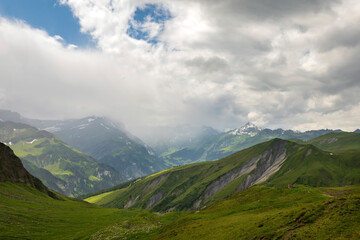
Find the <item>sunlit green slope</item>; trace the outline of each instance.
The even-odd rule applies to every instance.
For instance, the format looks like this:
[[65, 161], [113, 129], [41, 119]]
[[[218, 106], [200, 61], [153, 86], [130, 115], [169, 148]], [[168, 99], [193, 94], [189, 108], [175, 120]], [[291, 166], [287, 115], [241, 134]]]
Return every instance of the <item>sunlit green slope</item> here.
[[285, 188], [272, 188], [260, 186], [255, 186], [207, 208], [189, 215], [162, 229], [162, 233], [153, 239], [217, 239], [335, 239], [360, 239], [360, 186], [337, 188], [315, 188], [298, 185], [291, 189]]
[[58, 200], [54, 199], [36, 189], [20, 183], [0, 182], [0, 239], [42, 239], [46, 240], [55, 239], [108, 239], [109, 236], [114, 237], [129, 239], [147, 239], [156, 234], [161, 226], [168, 224], [182, 216], [187, 215], [187, 213], [178, 213], [158, 214], [150, 213], [144, 210], [127, 210], [100, 208], [85, 202], [71, 199], [57, 194]]
[[[143, 239], [310, 239], [358, 239], [360, 235], [360, 185], [336, 188], [316, 188], [300, 185], [285, 187], [276, 187], [254, 186], [206, 208], [201, 210], [190, 212], [155, 213], [134, 209], [107, 209], [69, 198], [55, 193], [49, 194], [42, 184], [38, 182], [23, 169], [20, 161], [7, 146], [1, 145], [0, 164], [1, 173], [0, 186], [0, 239]], [[26, 183], [15, 183], [10, 181], [24, 182]]]
[[322, 149], [327, 151], [338, 152], [352, 151], [356, 151], [360, 149], [360, 133], [356, 133], [344, 132], [342, 133], [329, 133], [325, 135], [319, 137], [305, 142], [306, 143], [314, 145]]
[[76, 196], [113, 186], [125, 179], [114, 169], [107, 165], [98, 163], [95, 159], [80, 152], [70, 147], [57, 137], [49, 132], [39, 130], [31, 126], [19, 123], [7, 122], [0, 122], [0, 141], [5, 143], [14, 150], [15, 154], [20, 157], [29, 172], [39, 178], [50, 188], [70, 196]]
[[303, 145], [284, 140], [274, 139], [239, 152], [217, 161], [193, 164], [174, 168], [140, 179], [129, 184], [120, 186], [108, 192], [103, 192], [99, 195], [91, 197], [85, 200], [104, 206], [123, 208], [142, 208], [157, 211], [170, 211], [196, 209], [212, 204], [254, 185], [264, 185], [280, 187], [296, 184], [305, 184], [311, 186], [338, 186], [351, 185], [360, 183], [360, 151], [340, 154], [321, 150], [311, 145]]

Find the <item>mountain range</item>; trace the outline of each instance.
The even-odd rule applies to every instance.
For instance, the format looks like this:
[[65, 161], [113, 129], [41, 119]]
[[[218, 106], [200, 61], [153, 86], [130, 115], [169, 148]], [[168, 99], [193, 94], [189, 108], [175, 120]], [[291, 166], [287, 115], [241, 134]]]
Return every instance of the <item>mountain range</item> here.
[[18, 113], [6, 110], [0, 110], [0, 121], [9, 121], [23, 123], [45, 130], [54, 134], [73, 148], [91, 156], [99, 162], [111, 166], [124, 176], [128, 180], [151, 174], [166, 168], [165, 164], [155, 156], [154, 151], [143, 143], [140, 139], [127, 132], [121, 124], [110, 120], [104, 117], [93, 116], [79, 119], [59, 120], [41, 120], [25, 118]]
[[[341, 130], [331, 130], [327, 129], [319, 130], [314, 130], [302, 132], [290, 130], [277, 129], [273, 130], [269, 129], [263, 129], [251, 123], [244, 124], [244, 126], [220, 133], [215, 131], [209, 131], [205, 132], [198, 138], [196, 138], [190, 142], [184, 143], [180, 146], [177, 144], [168, 146], [168, 148], [162, 151], [158, 151], [159, 157], [170, 166], [182, 165], [197, 162], [210, 161], [217, 160], [230, 155], [236, 152], [255, 145], [256, 144], [276, 138], [287, 139], [292, 139], [292, 138], [304, 140], [312, 139], [330, 132], [341, 132]], [[150, 146], [156, 150], [160, 150], [157, 146], [149, 143]]]
[[[11, 146], [21, 158], [25, 166], [30, 172], [44, 181], [45, 185], [56, 191], [73, 196], [77, 196], [94, 192], [104, 188], [110, 187], [122, 182], [153, 174], [173, 166], [180, 166], [193, 163], [212, 161], [224, 158], [239, 151], [276, 138], [291, 140], [303, 145], [312, 139], [328, 133], [338, 134], [342, 130], [315, 130], [303, 132], [279, 129], [264, 129], [249, 122], [242, 127], [222, 132], [206, 126], [196, 127], [185, 125], [169, 128], [158, 128], [152, 129], [151, 134], [145, 138], [145, 143], [124, 129], [123, 125], [102, 117], [92, 116], [80, 119], [58, 120], [40, 120], [26, 118], [17, 113], [5, 110], [0, 110], [0, 121], [10, 121], [26, 123], [39, 128], [41, 133], [47, 133], [50, 140], [40, 146], [46, 145], [47, 152], [53, 151], [55, 145], [61, 144], [67, 147], [57, 148], [56, 155], [58, 159], [68, 159], [70, 162], [78, 158], [90, 160], [87, 165], [87, 174], [77, 173], [74, 162], [70, 168], [68, 163], [53, 163], [50, 158], [53, 154], [43, 154], [39, 157], [39, 142], [31, 142], [37, 140], [36, 136], [26, 136], [28, 139], [21, 139], [22, 143]], [[97, 170], [111, 171], [111, 179], [106, 177], [102, 180], [97, 176], [102, 176]], [[12, 142], [7, 134], [3, 134], [2, 138], [9, 146]], [[28, 146], [35, 146], [25, 150], [18, 146]], [[308, 142], [320, 147], [315, 142]], [[67, 150], [73, 153], [68, 155]], [[81, 179], [75, 180], [75, 176]], [[68, 179], [72, 179], [69, 183]]]
[[360, 133], [330, 133], [310, 141], [323, 149], [307, 143], [301, 144], [277, 138], [251, 147], [217, 161], [198, 163], [172, 168], [137, 180], [128, 184], [113, 188], [109, 191], [86, 199], [93, 203], [108, 207], [129, 208], [140, 208], [164, 212], [171, 211], [196, 210], [212, 204], [255, 185], [262, 185], [274, 187], [285, 187], [300, 184], [317, 187], [353, 185], [360, 183], [360, 167], [359, 163], [360, 147]]
[[165, 165], [157, 159], [152, 150], [148, 147], [138, 138], [132, 135], [128, 132], [120, 125], [106, 118], [102, 117], [91, 116], [86, 118], [62, 121], [58, 122], [54, 125], [47, 125], [45, 129], [50, 131], [58, 136], [72, 147], [81, 151], [95, 158], [98, 162], [110, 165], [123, 175], [129, 180], [151, 174], [164, 169]]
[[[359, 154], [360, 148], [359, 133], [331, 133], [308, 141], [274, 139], [254, 146], [217, 161], [175, 167], [140, 179], [121, 184], [99, 195], [95, 195], [85, 200], [99, 205], [120, 207], [124, 204], [127, 209], [103, 208], [78, 200], [63, 196], [46, 188], [43, 184], [24, 169], [20, 160], [9, 147], [0, 143], [0, 239], [7, 239], [244, 239], [358, 239], [360, 232], [359, 218], [360, 214], [360, 188], [358, 184], [360, 175]], [[11, 147], [15, 142], [20, 136], [14, 136], [11, 140]], [[40, 137], [49, 133], [37, 130]], [[195, 211], [178, 211], [191, 209]], [[22, 134], [28, 135], [28, 130]], [[146, 208], [152, 211], [140, 209]]]
[[0, 141], [12, 148], [16, 155], [20, 157], [27, 170], [39, 178], [50, 188], [64, 194], [71, 196], [77, 196], [119, 184], [126, 179], [120, 174], [113, 168], [105, 164], [99, 163], [93, 158], [78, 151], [65, 144], [63, 141], [53, 134], [22, 123], [6, 122], [0, 122]]

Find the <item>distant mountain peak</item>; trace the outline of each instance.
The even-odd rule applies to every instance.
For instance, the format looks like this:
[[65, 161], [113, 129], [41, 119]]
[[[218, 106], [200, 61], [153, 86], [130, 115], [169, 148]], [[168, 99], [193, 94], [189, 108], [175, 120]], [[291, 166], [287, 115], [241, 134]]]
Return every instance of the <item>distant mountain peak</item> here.
[[247, 122], [246, 124], [239, 128], [236, 128], [230, 131], [230, 134], [235, 135], [247, 135], [254, 136], [258, 134], [258, 133], [263, 129], [250, 122]]
[[250, 122], [248, 122], [243, 126], [241, 127], [243, 128], [258, 128], [256, 125]]

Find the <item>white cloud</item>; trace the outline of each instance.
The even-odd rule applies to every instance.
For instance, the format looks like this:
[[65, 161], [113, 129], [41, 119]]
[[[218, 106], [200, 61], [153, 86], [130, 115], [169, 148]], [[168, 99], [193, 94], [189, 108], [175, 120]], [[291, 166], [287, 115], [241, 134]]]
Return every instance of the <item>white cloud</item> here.
[[58, 35], [55, 35], [54, 38], [55, 39], [61, 42], [65, 40], [60, 36]]
[[[184, 123], [205, 124], [220, 128], [236, 127], [249, 120], [265, 126], [304, 129], [321, 127], [350, 129], [357, 128], [360, 104], [360, 84], [358, 78], [360, 70], [357, 66], [360, 57], [360, 28], [357, 23], [360, 19], [360, 3], [351, 0], [337, 1], [295, 1], [281, 0], [271, 1], [229, 0], [221, 1], [183, 0], [166, 1], [156, 0], [149, 1], [143, 0], [61, 0], [62, 4], [68, 4], [79, 21], [83, 32], [89, 33], [98, 44], [98, 50], [84, 50], [70, 46], [63, 46], [59, 39], [25, 24], [1, 19], [0, 25], [0, 77], [2, 82], [0, 89], [4, 96], [0, 98], [0, 107], [11, 108], [29, 116], [47, 118], [60, 118], [75, 117], [90, 114], [105, 114], [122, 121], [134, 132], [144, 126], [171, 125]], [[137, 7], [143, 8], [147, 3], [159, 4], [170, 11], [172, 18], [161, 25], [150, 20], [136, 27], [149, 33], [150, 37], [159, 39], [159, 44], [155, 45], [130, 37], [127, 32]]]

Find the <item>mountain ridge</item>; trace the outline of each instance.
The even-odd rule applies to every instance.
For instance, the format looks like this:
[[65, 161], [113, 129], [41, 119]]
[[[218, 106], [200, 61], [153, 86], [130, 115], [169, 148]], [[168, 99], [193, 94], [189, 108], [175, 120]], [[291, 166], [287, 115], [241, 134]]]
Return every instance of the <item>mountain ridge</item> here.
[[[305, 140], [311, 139], [325, 134], [331, 132], [341, 132], [341, 130], [328, 130], [330, 129], [313, 130], [302, 132], [290, 130], [277, 129], [273, 130], [266, 128], [264, 129], [259, 127], [252, 123], [248, 123], [241, 127], [229, 130], [223, 133], [219, 133], [218, 135], [212, 135], [186, 146], [173, 149], [171, 151], [160, 153], [160, 157], [170, 166], [182, 165], [197, 162], [217, 160], [230, 155], [236, 152], [252, 146], [275, 138], [288, 139], [295, 138]], [[152, 147], [156, 149], [153, 145]]]
[[70, 147], [57, 137], [50, 133], [22, 123], [6, 122], [0, 122], [0, 141], [4, 142], [14, 150], [15, 154], [23, 160], [25, 165], [29, 171], [36, 175], [41, 179], [51, 188], [69, 196], [77, 196], [121, 183], [125, 179], [115, 170], [107, 165], [99, 163], [94, 159]]
[[258, 144], [217, 161], [197, 163], [171, 168], [138, 180], [128, 185], [89, 199], [90, 202], [109, 207], [130, 208], [134, 207], [147, 209], [155, 211], [195, 210], [219, 201], [233, 194], [258, 184], [276, 187], [284, 187], [295, 184], [305, 184], [311, 186], [339, 186], [360, 183], [359, 149], [355, 152], [348, 152], [340, 154], [335, 154], [320, 149], [312, 145], [305, 145], [281, 139], [275, 139]]
[[49, 131], [56, 135], [73, 148], [91, 156], [101, 163], [107, 164], [115, 169], [123, 175], [129, 180], [143, 176], [148, 175], [166, 168], [165, 164], [155, 156], [153, 149], [144, 143], [138, 138], [126, 130], [123, 125], [113, 121], [105, 117], [91, 116], [78, 119], [58, 120], [41, 120], [31, 119], [23, 117], [18, 113], [5, 110], [0, 110], [0, 119], [28, 124], [37, 128]]

